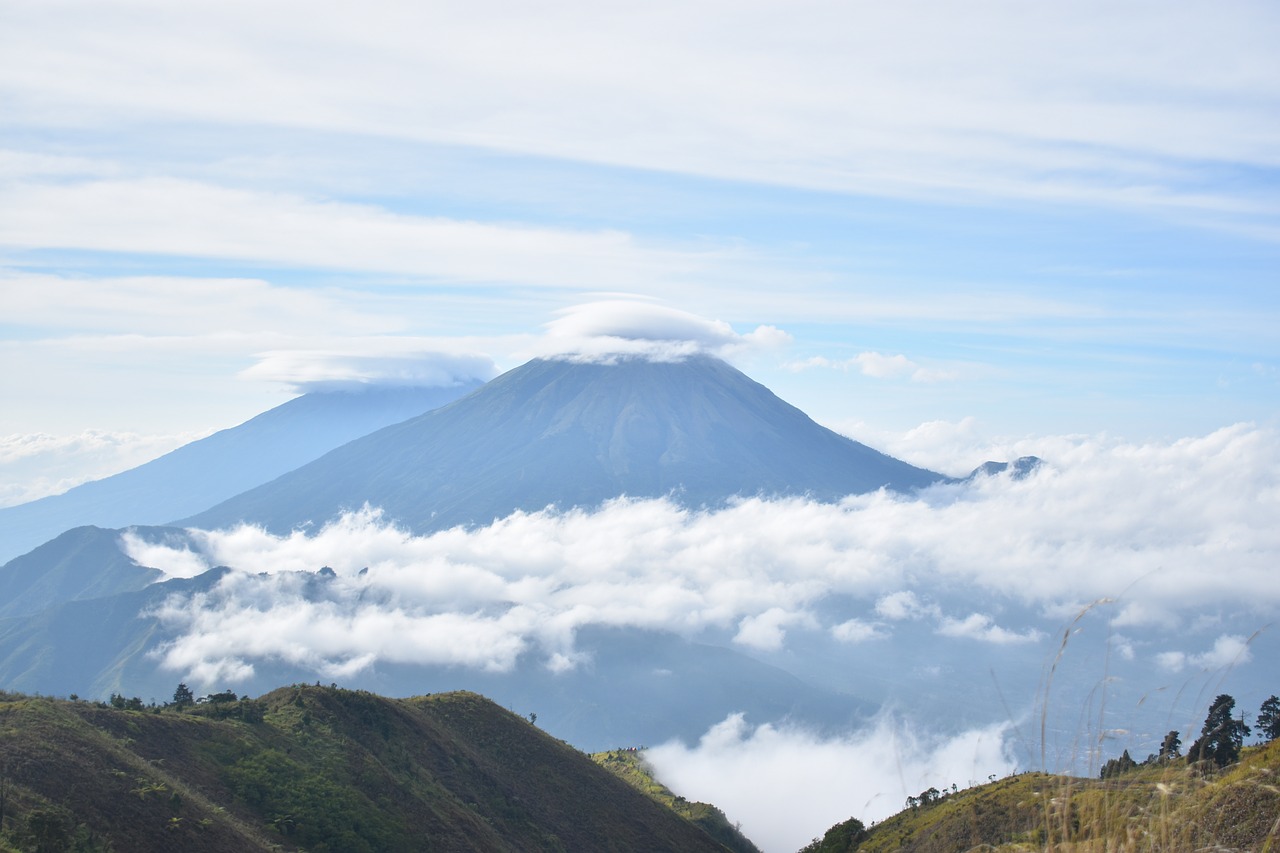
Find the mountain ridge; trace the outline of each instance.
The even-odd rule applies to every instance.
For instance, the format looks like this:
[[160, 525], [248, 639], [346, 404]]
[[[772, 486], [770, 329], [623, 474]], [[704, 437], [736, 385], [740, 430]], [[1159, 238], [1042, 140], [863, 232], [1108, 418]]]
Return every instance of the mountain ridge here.
[[456, 692], [397, 700], [331, 687], [292, 685], [250, 700], [231, 693], [211, 694], [196, 705], [147, 708], [117, 696], [111, 705], [0, 694], [0, 769], [4, 790], [0, 851], [28, 848], [109, 851], [220, 853], [245, 850], [376, 851], [527, 851], [593, 850], [723, 852], [725, 848], [698, 827], [644, 796], [573, 748], [476, 693]]

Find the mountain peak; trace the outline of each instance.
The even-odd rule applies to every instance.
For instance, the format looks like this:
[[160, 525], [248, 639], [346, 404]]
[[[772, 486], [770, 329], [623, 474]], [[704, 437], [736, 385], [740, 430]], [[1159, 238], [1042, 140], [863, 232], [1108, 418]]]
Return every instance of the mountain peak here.
[[596, 506], [617, 496], [673, 498], [689, 506], [718, 505], [736, 496], [807, 495], [824, 501], [883, 488], [905, 491], [939, 481], [940, 475], [904, 463], [826, 429], [727, 363], [708, 355], [692, 355], [676, 362], [620, 357], [607, 362], [538, 358], [506, 373], [455, 403], [358, 439], [289, 474], [180, 523], [216, 528], [246, 521], [282, 532], [308, 523], [319, 524], [366, 503], [383, 509], [388, 518], [421, 533], [461, 524], [484, 524], [515, 511]]

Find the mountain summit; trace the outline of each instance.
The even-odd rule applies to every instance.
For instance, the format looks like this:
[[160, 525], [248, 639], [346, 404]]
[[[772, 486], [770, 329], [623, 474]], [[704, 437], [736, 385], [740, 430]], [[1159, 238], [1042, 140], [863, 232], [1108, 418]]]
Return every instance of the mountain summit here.
[[485, 524], [516, 511], [595, 506], [616, 496], [651, 497], [670, 495], [687, 506], [717, 505], [737, 495], [807, 495], [824, 501], [884, 488], [905, 491], [935, 483], [942, 475], [909, 465], [828, 430], [728, 364], [706, 355], [673, 363], [628, 358], [611, 364], [536, 359], [503, 375], [452, 404], [357, 439], [292, 472], [177, 523], [211, 529], [249, 521], [281, 533], [309, 523], [319, 525], [366, 503], [383, 509], [387, 518], [420, 533], [463, 524]]

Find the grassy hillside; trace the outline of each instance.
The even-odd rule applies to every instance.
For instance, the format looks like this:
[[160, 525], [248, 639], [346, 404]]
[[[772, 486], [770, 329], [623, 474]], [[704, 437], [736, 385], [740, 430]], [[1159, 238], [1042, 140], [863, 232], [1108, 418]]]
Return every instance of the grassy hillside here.
[[644, 758], [643, 750], [621, 749], [592, 754], [591, 758], [601, 766], [609, 770], [637, 790], [697, 825], [727, 848], [735, 853], [759, 853], [758, 848], [731, 823], [720, 809], [710, 804], [688, 800], [676, 794], [656, 780]]
[[928, 853], [977, 849], [987, 851], [1066, 851], [1070, 852], [1236, 850], [1260, 851], [1280, 849], [1280, 742], [1245, 749], [1239, 763], [1219, 771], [1188, 765], [1183, 759], [1162, 765], [1143, 766], [1107, 780], [1073, 778], [1040, 773], [1023, 774], [944, 796], [929, 804], [907, 809], [858, 836], [851, 836], [843, 823], [804, 850], [809, 853], [913, 851]]
[[244, 851], [265, 849], [323, 851], [722, 851], [726, 849], [693, 824], [633, 788], [580, 753], [477, 694], [454, 693], [399, 700], [331, 688], [294, 685], [252, 701], [213, 701], [179, 712], [173, 709], [126, 710], [89, 703], [0, 694], [0, 851]]

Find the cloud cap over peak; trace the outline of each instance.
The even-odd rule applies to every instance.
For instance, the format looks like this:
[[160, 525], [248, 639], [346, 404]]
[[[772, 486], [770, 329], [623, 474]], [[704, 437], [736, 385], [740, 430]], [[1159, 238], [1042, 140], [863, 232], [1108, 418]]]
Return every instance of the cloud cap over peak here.
[[655, 361], [679, 361], [697, 355], [728, 357], [745, 350], [780, 346], [790, 342], [791, 336], [773, 326], [763, 325], [745, 334], [739, 334], [726, 322], [706, 318], [661, 304], [635, 299], [611, 299], [576, 305], [558, 312], [557, 318], [546, 324], [547, 335], [539, 342], [538, 356], [587, 361], [613, 361], [620, 357], [640, 357]]
[[298, 393], [364, 390], [377, 387], [395, 387], [448, 388], [476, 381], [487, 381], [497, 373], [493, 360], [485, 355], [470, 353], [454, 353], [375, 346], [362, 351], [342, 350], [285, 350], [260, 353], [258, 363], [240, 373], [243, 378], [285, 383]]

